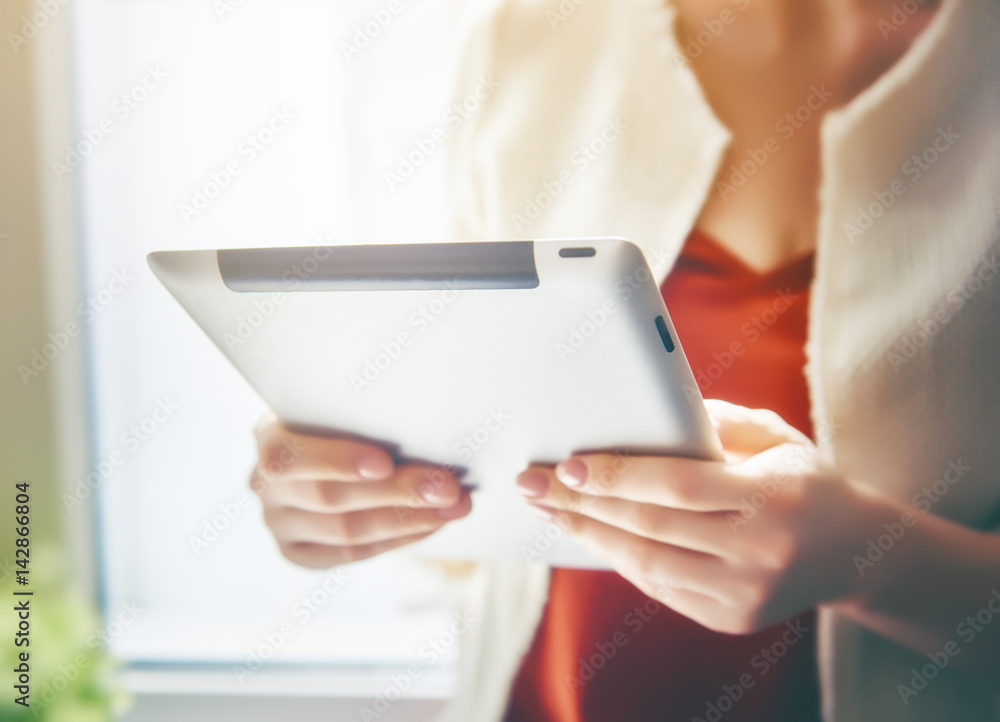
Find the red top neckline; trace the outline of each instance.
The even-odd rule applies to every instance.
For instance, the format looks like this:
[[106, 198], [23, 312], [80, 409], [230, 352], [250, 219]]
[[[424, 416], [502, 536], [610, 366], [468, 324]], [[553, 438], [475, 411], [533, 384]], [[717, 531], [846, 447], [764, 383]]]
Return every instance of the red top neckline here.
[[697, 227], [691, 230], [678, 263], [684, 263], [692, 272], [707, 271], [716, 277], [741, 278], [755, 282], [774, 282], [785, 278], [800, 279], [805, 275], [810, 275], [815, 261], [815, 251], [811, 250], [804, 254], [792, 258], [771, 269], [760, 271], [748, 265], [745, 261], [719, 242], [713, 236]]

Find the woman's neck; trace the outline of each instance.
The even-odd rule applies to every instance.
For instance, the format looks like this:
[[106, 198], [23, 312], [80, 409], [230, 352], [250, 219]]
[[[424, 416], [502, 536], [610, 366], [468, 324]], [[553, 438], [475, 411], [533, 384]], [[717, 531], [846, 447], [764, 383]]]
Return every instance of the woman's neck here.
[[[706, 0], [672, 0], [678, 12], [676, 33], [682, 60], [695, 73], [714, 112], [734, 135], [715, 185], [696, 223], [754, 269], [764, 271], [810, 251], [815, 246], [820, 176], [819, 130], [823, 114], [852, 100], [896, 63], [933, 17], [937, 0], [912, 0], [913, 12], [907, 15], [897, 0]], [[771, 147], [767, 160], [743, 185], [726, 184], [733, 169], [762, 147]]]

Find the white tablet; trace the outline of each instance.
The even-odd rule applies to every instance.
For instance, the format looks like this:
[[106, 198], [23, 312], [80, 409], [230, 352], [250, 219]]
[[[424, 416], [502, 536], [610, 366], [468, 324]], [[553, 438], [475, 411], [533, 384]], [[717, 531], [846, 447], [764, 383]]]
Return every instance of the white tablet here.
[[708, 459], [721, 459], [721, 449], [655, 281], [639, 248], [624, 239], [604, 239], [309, 247], [151, 253], [147, 261], [159, 279], [285, 423], [309, 432], [351, 436], [383, 444], [400, 460], [423, 460], [452, 468], [473, 489], [473, 512], [410, 548], [415, 553], [442, 558], [531, 560], [558, 566], [606, 568], [557, 528], [533, 518], [515, 487], [515, 476], [531, 462], [555, 463], [580, 450], [609, 450], [625, 455], [666, 454]]

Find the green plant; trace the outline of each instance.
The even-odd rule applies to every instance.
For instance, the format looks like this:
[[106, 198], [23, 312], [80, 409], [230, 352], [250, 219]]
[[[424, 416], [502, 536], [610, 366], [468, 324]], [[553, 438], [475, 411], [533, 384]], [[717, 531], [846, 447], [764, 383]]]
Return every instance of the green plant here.
[[[36, 545], [32, 551], [28, 586], [19, 586], [16, 582], [16, 567], [7, 562], [0, 571], [0, 597], [6, 610], [2, 646], [0, 650], [5, 678], [10, 680], [0, 701], [0, 722], [104, 722], [127, 703], [125, 695], [116, 690], [113, 663], [108, 657], [100, 639], [101, 622], [92, 604], [66, 583], [64, 555], [56, 547]], [[11, 685], [17, 683], [13, 671], [21, 662], [19, 655], [23, 652], [29, 652], [29, 708], [14, 701], [20, 695]], [[14, 646], [14, 634], [19, 620], [13, 608], [17, 600], [29, 599], [30, 642], [28, 646]], [[30, 597], [14, 597], [13, 591], [33, 591]]]

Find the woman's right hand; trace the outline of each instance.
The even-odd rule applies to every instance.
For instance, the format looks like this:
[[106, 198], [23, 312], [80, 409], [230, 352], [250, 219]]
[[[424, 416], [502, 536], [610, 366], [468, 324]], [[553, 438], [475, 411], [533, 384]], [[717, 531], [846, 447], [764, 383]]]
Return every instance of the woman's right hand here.
[[323, 568], [364, 559], [422, 539], [451, 521], [462, 517], [471, 511], [470, 491], [461, 489], [455, 476], [437, 467], [413, 465], [395, 466], [391, 455], [377, 446], [348, 440], [299, 434], [286, 429], [272, 412], [262, 419], [256, 430], [259, 455], [258, 465], [251, 476], [250, 485], [263, 501], [264, 519], [274, 535], [284, 556], [294, 563], [311, 568]]

